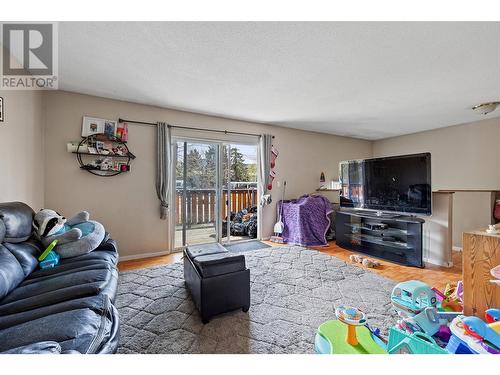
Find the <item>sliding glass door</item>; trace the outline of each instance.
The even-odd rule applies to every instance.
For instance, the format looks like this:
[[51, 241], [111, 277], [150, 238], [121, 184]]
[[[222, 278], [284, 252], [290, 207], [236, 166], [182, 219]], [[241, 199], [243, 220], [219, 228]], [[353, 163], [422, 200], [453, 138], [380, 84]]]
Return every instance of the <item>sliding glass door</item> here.
[[219, 241], [219, 229], [220, 221], [218, 217], [220, 197], [219, 190], [219, 144], [186, 141], [184, 142], [175, 142], [177, 159], [176, 164], [175, 215], [175, 248], [180, 248], [190, 245]]
[[232, 144], [221, 142], [213, 142], [182, 140], [176, 140], [174, 144], [176, 159], [175, 163], [174, 230], [174, 246], [177, 250], [189, 245], [216, 242], [227, 244], [234, 241], [256, 238], [257, 234], [257, 145]]
[[223, 216], [222, 235], [224, 243], [230, 243], [234, 241], [246, 240], [256, 238], [257, 234], [257, 145], [231, 144], [227, 144], [222, 145], [223, 163], [222, 174], [223, 180], [222, 184]]

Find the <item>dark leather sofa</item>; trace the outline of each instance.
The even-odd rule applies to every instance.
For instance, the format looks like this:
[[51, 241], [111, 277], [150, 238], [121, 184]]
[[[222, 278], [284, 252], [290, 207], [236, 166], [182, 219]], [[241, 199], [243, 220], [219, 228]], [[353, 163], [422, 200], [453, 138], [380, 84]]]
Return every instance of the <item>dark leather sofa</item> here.
[[118, 275], [117, 266], [118, 256], [116, 242], [107, 236], [100, 246], [89, 254], [72, 258], [62, 259], [59, 265], [52, 269], [43, 270], [39, 268], [37, 259], [43, 250], [41, 245], [32, 235], [32, 224], [33, 210], [24, 203], [23, 202], [0, 203], [0, 353], [115, 353], [117, 348], [119, 337], [119, 319], [117, 311], [113, 304], [117, 288]]

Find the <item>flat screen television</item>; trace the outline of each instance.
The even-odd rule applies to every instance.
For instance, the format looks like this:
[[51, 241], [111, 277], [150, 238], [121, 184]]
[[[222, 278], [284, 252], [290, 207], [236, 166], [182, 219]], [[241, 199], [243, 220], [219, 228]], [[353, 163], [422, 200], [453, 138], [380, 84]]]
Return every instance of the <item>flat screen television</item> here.
[[386, 211], [406, 214], [427, 215], [432, 215], [431, 196], [431, 153], [426, 153], [348, 161], [341, 162], [339, 175], [341, 184], [340, 207], [386, 212]]

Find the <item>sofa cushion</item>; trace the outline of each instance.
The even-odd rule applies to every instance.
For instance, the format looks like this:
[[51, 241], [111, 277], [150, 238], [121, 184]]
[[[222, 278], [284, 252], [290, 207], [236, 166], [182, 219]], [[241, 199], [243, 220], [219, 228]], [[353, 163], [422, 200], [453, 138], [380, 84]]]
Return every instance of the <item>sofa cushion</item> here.
[[22, 311], [7, 315], [3, 314], [0, 317], [0, 330], [36, 319], [42, 318], [46, 316], [62, 312], [86, 308], [90, 309], [98, 313], [102, 313], [108, 304], [109, 298], [103, 294], [98, 294], [98, 295], [80, 298], [76, 298], [58, 303], [45, 306], [34, 309]]
[[3, 352], [2, 354], [60, 354], [62, 349], [60, 345], [56, 342], [52, 341], [44, 341], [42, 342], [38, 342], [19, 347], [8, 350]]
[[27, 240], [31, 236], [32, 230], [32, 223], [34, 212], [28, 205], [20, 202], [10, 202], [6, 203], [0, 203], [0, 218], [6, 230], [0, 229], [0, 233], [5, 232], [3, 236], [2, 242], [19, 243]]
[[0, 315], [13, 314], [55, 304], [77, 298], [101, 294], [108, 295], [110, 300], [114, 300], [117, 283], [118, 273], [115, 267], [106, 263], [102, 262], [95, 265], [78, 269], [74, 269], [59, 273], [55, 273], [34, 279], [28, 279], [23, 282], [6, 297], [0, 301]]
[[4, 243], [4, 245], [15, 257], [21, 266], [23, 270], [25, 277], [31, 274], [37, 267], [39, 263], [37, 258], [41, 253], [41, 249], [38, 242], [32, 241], [26, 241], [28, 242], [16, 243]]
[[7, 295], [13, 290], [24, 280], [25, 276], [23, 269], [18, 261], [14, 255], [4, 246], [0, 243], [0, 300]]
[[107, 268], [113, 269], [116, 263], [116, 255], [113, 253], [102, 251], [94, 252], [82, 256], [73, 258], [63, 259], [59, 265], [53, 268], [43, 269], [37, 269], [27, 277], [23, 284], [26, 285], [30, 283], [39, 281], [40, 278], [58, 275], [69, 274], [75, 271], [81, 270], [80, 271], [98, 268], [105, 264]]
[[80, 353], [93, 353], [98, 352], [102, 344], [111, 338], [113, 326], [113, 317], [109, 315], [109, 310], [104, 310], [101, 314], [90, 309], [82, 308], [53, 314], [0, 330], [0, 352], [2, 352], [27, 345], [35, 342], [50, 341], [57, 342], [61, 347], [61, 351], [74, 350]]

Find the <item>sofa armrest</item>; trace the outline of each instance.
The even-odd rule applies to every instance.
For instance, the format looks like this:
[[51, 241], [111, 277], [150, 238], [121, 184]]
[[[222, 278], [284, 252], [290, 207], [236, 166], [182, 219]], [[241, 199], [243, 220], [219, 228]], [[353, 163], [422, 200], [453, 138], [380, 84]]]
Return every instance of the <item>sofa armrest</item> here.
[[118, 253], [118, 247], [116, 242], [114, 239], [110, 238], [108, 233], [107, 232], [104, 239], [102, 242], [94, 251], [107, 251], [111, 252]]

